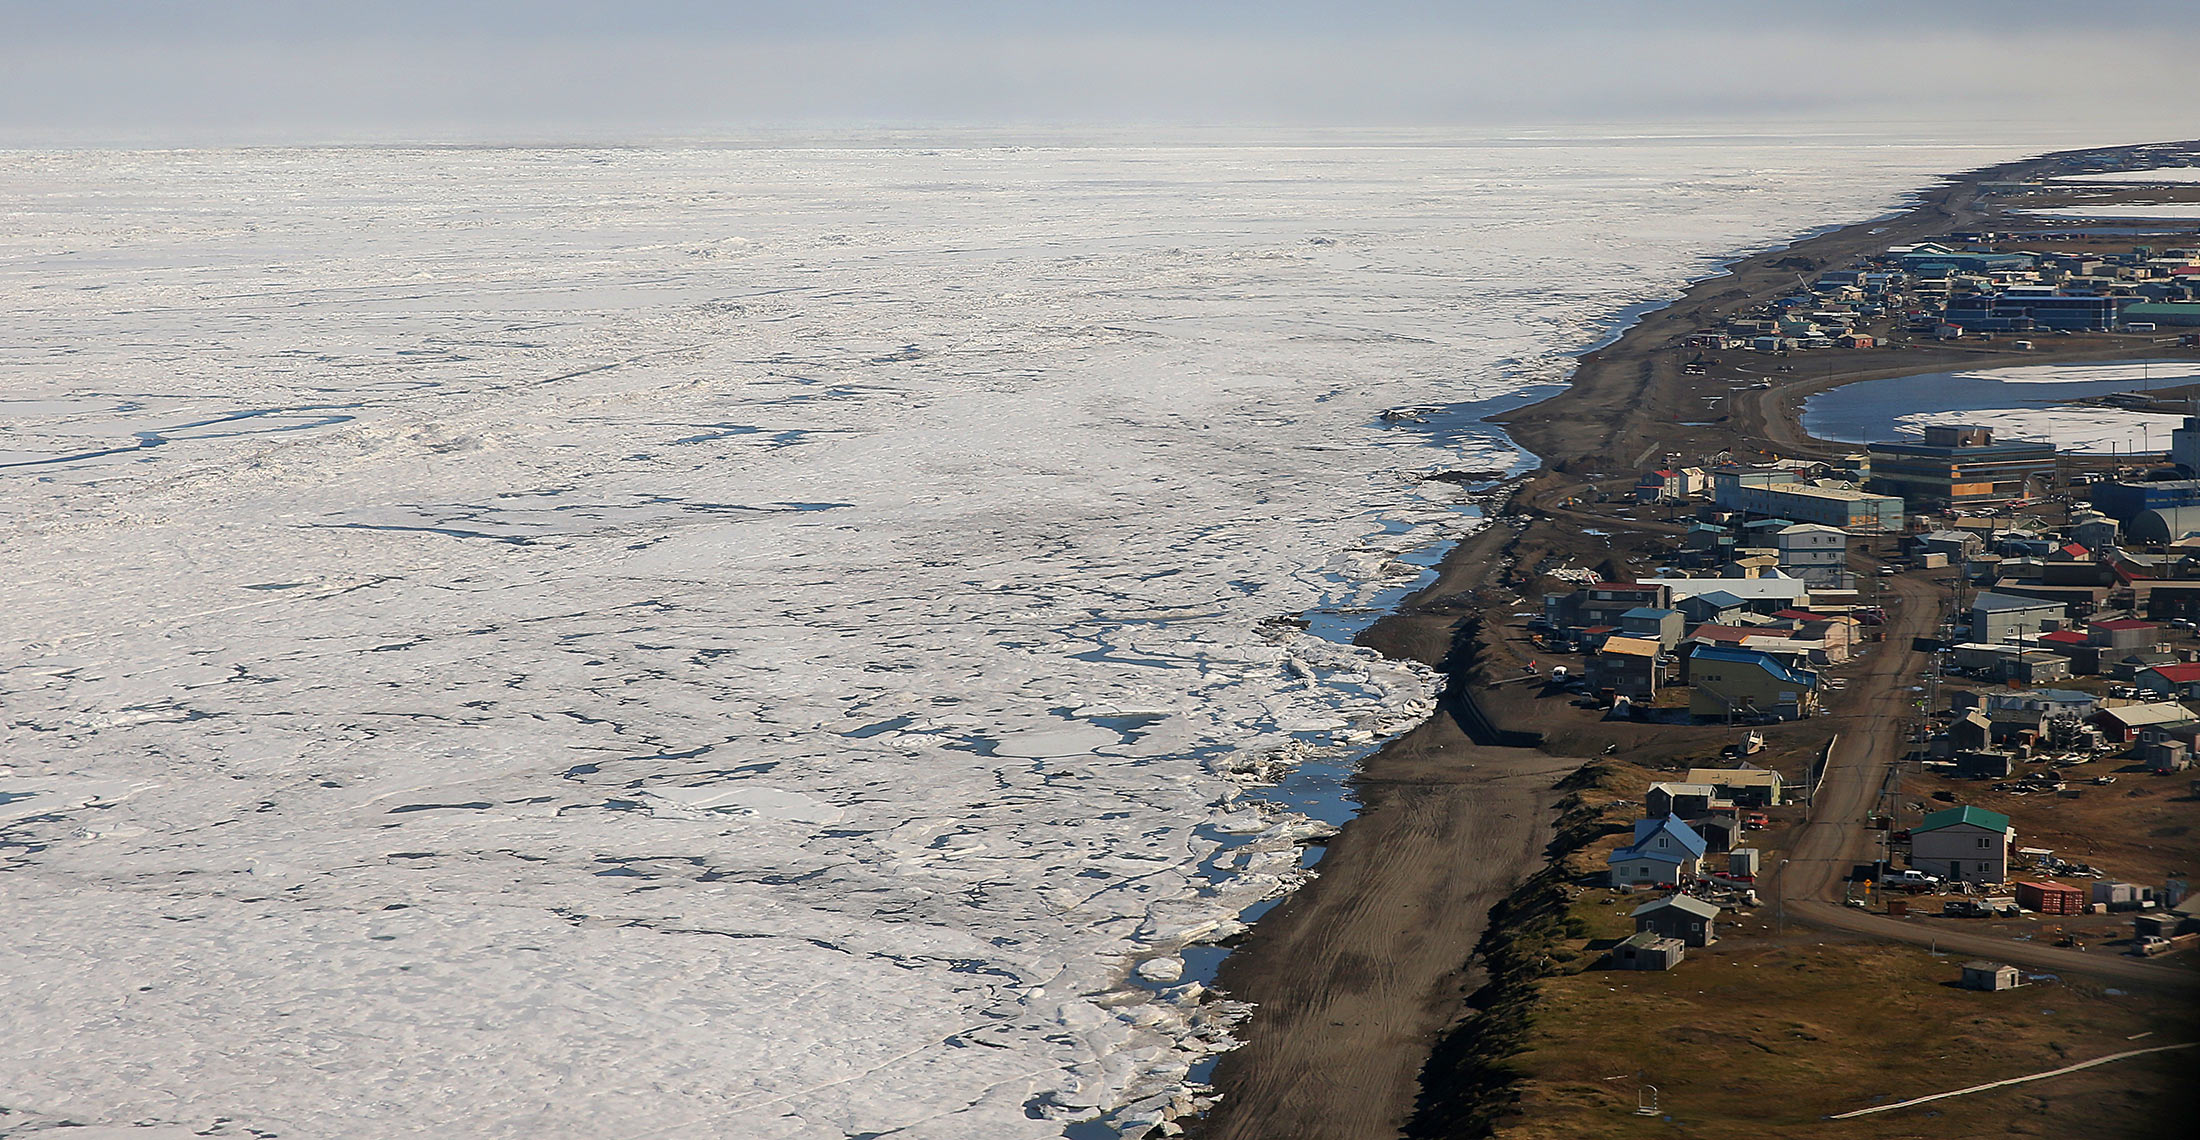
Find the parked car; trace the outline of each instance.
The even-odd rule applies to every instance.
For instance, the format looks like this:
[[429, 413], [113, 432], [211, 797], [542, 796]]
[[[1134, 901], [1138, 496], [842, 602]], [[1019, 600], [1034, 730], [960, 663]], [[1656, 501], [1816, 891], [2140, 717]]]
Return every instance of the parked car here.
[[1911, 869], [1897, 872], [1890, 872], [1882, 876], [1879, 882], [1882, 888], [1919, 892], [1929, 891], [1937, 888], [1941, 881], [1939, 877]]

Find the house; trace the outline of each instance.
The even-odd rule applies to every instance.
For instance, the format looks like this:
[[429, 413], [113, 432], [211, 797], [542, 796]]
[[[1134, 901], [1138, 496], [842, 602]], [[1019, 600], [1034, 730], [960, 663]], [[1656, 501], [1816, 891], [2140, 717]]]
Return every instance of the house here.
[[1680, 816], [1684, 818], [1707, 813], [1716, 808], [1730, 808], [1733, 802], [1720, 796], [1712, 785], [1675, 782], [1660, 782], [1651, 784], [1645, 796], [1646, 817]]
[[1938, 530], [1919, 535], [1911, 540], [1912, 552], [1919, 555], [1936, 553], [1946, 555], [1952, 561], [1961, 561], [1982, 553], [1984, 549], [1984, 540], [1978, 535], [1969, 531], [1951, 530]]
[[1626, 970], [1667, 970], [1678, 964], [1685, 956], [1684, 943], [1677, 939], [1661, 937], [1651, 932], [1638, 932], [1614, 946], [1610, 953], [1612, 968]]
[[2105, 654], [2099, 671], [2103, 675], [2118, 681], [2135, 682], [2139, 674], [2150, 668], [2180, 664], [2180, 659], [2176, 654], [2163, 650], [2142, 650], [2111, 660]]
[[1655, 642], [1663, 650], [1670, 650], [1680, 642], [1684, 634], [1685, 619], [1681, 610], [1646, 607], [1638, 607], [1620, 615], [1620, 628], [1626, 636]]
[[1555, 629], [1564, 629], [1577, 626], [1618, 625], [1619, 617], [1629, 610], [1640, 607], [1671, 608], [1673, 599], [1671, 587], [1657, 583], [1619, 583], [1597, 581], [1576, 592], [1545, 595], [1545, 621]]
[[1635, 820], [1632, 843], [1608, 855], [1608, 881], [1615, 886], [1645, 883], [1660, 885], [1678, 884], [1693, 878], [1707, 849], [1704, 840], [1685, 823], [1676, 817]]
[[1814, 715], [1817, 709], [1819, 681], [1817, 674], [1790, 666], [1762, 650], [1736, 647], [1702, 646], [1689, 656], [1690, 713], [1699, 718], [1723, 720], [1792, 720]]
[[2040, 635], [2036, 641], [2043, 651], [2054, 653], [2068, 659], [2070, 671], [2076, 674], [2095, 674], [2099, 672], [2101, 649], [2089, 643], [2087, 633], [2076, 630], [2064, 629]]
[[2114, 519], [2095, 511], [2080, 511], [2075, 514], [2068, 530], [2076, 541], [2096, 550], [2115, 546], [2120, 538], [2120, 526]]
[[2180, 771], [2190, 766], [2192, 754], [2200, 744], [2200, 718], [2145, 725], [2139, 731], [2135, 757], [2152, 772], [2169, 772]]
[[2132, 679], [2139, 688], [2158, 695], [2178, 699], [2200, 697], [2200, 663], [2181, 663], [2154, 666], [2138, 671]]
[[2006, 664], [2004, 672], [2007, 678], [2026, 684], [2045, 684], [2072, 679], [2072, 659], [2044, 650], [2028, 650], [2018, 654]]
[[1950, 723], [1947, 734], [1951, 751], [1958, 752], [1983, 750], [1989, 748], [1993, 742], [1991, 722], [1982, 709], [1967, 709]]
[[1982, 592], [1975, 597], [1970, 608], [1972, 642], [2000, 643], [2013, 635], [2030, 635], [2059, 627], [2065, 616], [2065, 606], [2059, 602], [1992, 592]]
[[1845, 616], [1834, 616], [1805, 621], [1794, 631], [1791, 640], [1801, 643], [1814, 643], [1820, 648], [1812, 660], [1821, 660], [1828, 664], [1840, 664], [1849, 660], [1856, 652], [1858, 620]]
[[1636, 500], [1641, 503], [1674, 502], [1701, 494], [1708, 488], [1708, 478], [1701, 468], [1683, 468], [1679, 469], [1660, 469], [1646, 473], [1638, 481], [1635, 488]]
[[2102, 729], [2105, 738], [2112, 744], [2135, 743], [2145, 726], [2194, 720], [2194, 714], [2183, 705], [2173, 702], [2137, 703], [2102, 708], [2092, 717], [2092, 722]]
[[2025, 719], [2035, 722], [2057, 716], [2088, 717], [2096, 711], [2099, 699], [2093, 694], [2076, 690], [2050, 689], [2035, 689], [2007, 692], [1990, 692], [1985, 694], [1984, 707], [1990, 719]]
[[1953, 881], [1996, 884], [2005, 880], [2015, 832], [2007, 816], [1972, 806], [1964, 806], [1931, 813], [1911, 829], [1911, 867]]
[[[2004, 692], [1989, 692], [1983, 695], [1983, 707], [1992, 727], [1992, 739], [1999, 741], [2029, 736], [2047, 736], [2051, 726], [2058, 722], [2077, 727], [2095, 712], [2098, 702], [2094, 695], [2079, 691], [2047, 688]], [[2018, 654], [2021, 665], [2031, 654]]]
[[1746, 608], [1756, 612], [1767, 613], [1786, 608], [1800, 608], [1809, 606], [1810, 592], [1808, 584], [1799, 579], [1786, 577], [1709, 577], [1705, 578], [1669, 578], [1645, 579], [1643, 583], [1664, 586], [1670, 592], [1669, 600], [1653, 604], [1661, 606], [1677, 606], [1687, 599], [1716, 592], [1740, 599]]
[[1617, 635], [1606, 638], [1600, 650], [1588, 661], [1587, 682], [1593, 690], [1611, 690], [1614, 694], [1632, 699], [1653, 700], [1661, 687], [1663, 666], [1660, 660], [1662, 648], [1656, 641]]
[[2014, 884], [2016, 898], [2019, 906], [2043, 914], [2073, 915], [2083, 913], [2086, 905], [2086, 890], [2050, 880], [2036, 882], [2020, 881]]
[[1735, 768], [1697, 768], [1686, 771], [1685, 782], [1690, 785], [1709, 785], [1720, 796], [1730, 800], [1736, 805], [1754, 807], [1775, 806], [1785, 801], [1783, 779], [1777, 771], [1752, 767]]
[[1970, 961], [1962, 966], [1961, 988], [1990, 992], [2015, 988], [2020, 984], [2019, 971], [2013, 966], [1982, 961]]
[[1715, 920], [1720, 911], [1719, 906], [1688, 895], [1674, 895], [1638, 906], [1630, 914], [1638, 933], [1648, 931], [1662, 937], [1677, 939], [1693, 949], [1707, 947], [1716, 942]]
[[1815, 588], [1846, 588], [1852, 579], [1847, 570], [1849, 534], [1839, 528], [1818, 524], [1796, 524], [1781, 529], [1774, 536], [1779, 568], [1789, 576], [1801, 579]]
[[2161, 625], [2133, 618], [2092, 622], [2084, 629], [2086, 644], [2104, 649], [2129, 652], [2153, 649], [2160, 641]]
[[2015, 768], [2011, 752], [1985, 749], [1966, 749], [1954, 752], [1954, 775], [1960, 778], [1975, 779], [2004, 779], [2012, 775]]
[[1743, 835], [1743, 826], [1738, 817], [1730, 811], [1723, 813], [1709, 813], [1685, 817], [1687, 824], [1704, 839], [1708, 853], [1730, 852]]
[[1749, 611], [1749, 601], [1725, 590], [1715, 590], [1683, 599], [1675, 603], [1689, 625], [1712, 624], [1716, 625], [1729, 623], [1738, 615]]

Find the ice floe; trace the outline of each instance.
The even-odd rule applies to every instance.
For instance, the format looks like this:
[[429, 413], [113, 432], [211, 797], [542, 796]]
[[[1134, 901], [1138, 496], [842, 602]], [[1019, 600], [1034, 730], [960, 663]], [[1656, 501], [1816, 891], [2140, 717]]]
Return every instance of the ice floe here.
[[1184, 1081], [1244, 1011], [1171, 962], [1294, 882], [1342, 793], [1301, 815], [1253, 805], [1429, 712], [1433, 678], [1316, 634], [1349, 635], [1478, 519], [1434, 472], [1510, 470], [1520, 457], [1469, 413], [1392, 424], [1384, 409], [1490, 408], [1564, 376], [1566, 353], [1733, 252], [1887, 207], [1930, 172], [1978, 165], [1978, 151], [1832, 141], [1549, 139], [1530, 147], [1445, 139], [1376, 147], [850, 147], [14, 152], [0, 171], [0, 285], [11, 327], [0, 353], [0, 651], [1, 916], [10, 1040], [0, 1070], [15, 1118], [145, 1134], [352, 1136], [1047, 1136], [1149, 1120], [1191, 1102]]

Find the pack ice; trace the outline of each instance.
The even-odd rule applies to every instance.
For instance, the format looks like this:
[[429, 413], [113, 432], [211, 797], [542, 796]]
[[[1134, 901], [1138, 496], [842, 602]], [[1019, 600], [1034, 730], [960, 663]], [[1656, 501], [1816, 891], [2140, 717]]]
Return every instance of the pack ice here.
[[1921, 175], [1977, 156], [1849, 140], [1387, 139], [1385, 145], [923, 146], [906, 139], [780, 147], [11, 152], [1, 164], [0, 595], [0, 860], [1, 1133], [137, 1136], [767, 1137], [1108, 1135], [1159, 1118], [1243, 1011], [1208, 994], [1175, 957], [1297, 881], [1309, 822], [1262, 799], [1264, 782], [1299, 759], [1348, 756], [1428, 711], [1433, 678], [1300, 628], [1307, 611], [1351, 617], [1416, 572], [1407, 557], [1474, 524], [1440, 470], [1509, 470], [1520, 457], [1492, 432], [1429, 433], [1384, 409], [1497, 401], [1563, 377], [1563, 354], [1731, 252], [1892, 205]]

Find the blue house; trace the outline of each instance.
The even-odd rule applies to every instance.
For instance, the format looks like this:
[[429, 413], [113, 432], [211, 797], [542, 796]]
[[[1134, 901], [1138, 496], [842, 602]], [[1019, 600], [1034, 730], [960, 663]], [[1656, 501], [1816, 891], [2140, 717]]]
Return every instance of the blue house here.
[[1676, 604], [1690, 625], [1705, 624], [1731, 624], [1735, 616], [1749, 611], [1749, 600], [1723, 590], [1714, 590], [1682, 600]]
[[1635, 820], [1632, 843], [1608, 855], [1608, 881], [1615, 886], [1643, 883], [1656, 884], [1678, 884], [1695, 876], [1708, 845], [1698, 833], [1677, 817]]

